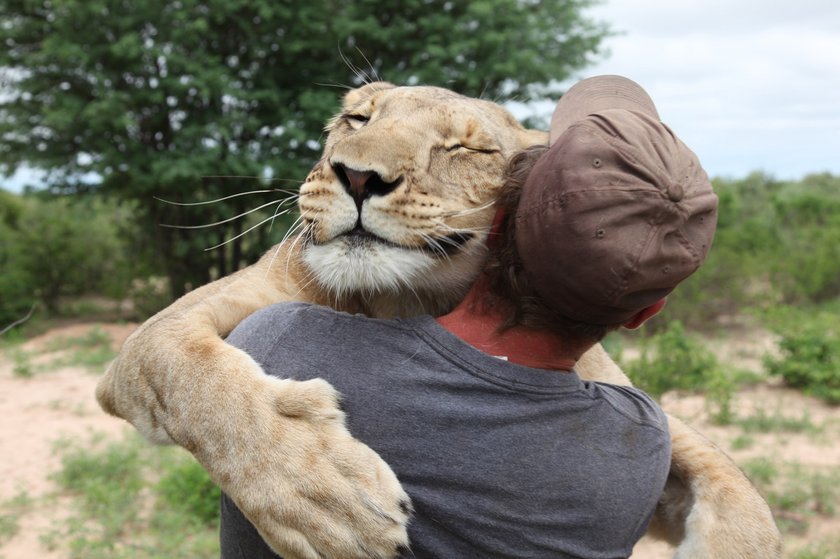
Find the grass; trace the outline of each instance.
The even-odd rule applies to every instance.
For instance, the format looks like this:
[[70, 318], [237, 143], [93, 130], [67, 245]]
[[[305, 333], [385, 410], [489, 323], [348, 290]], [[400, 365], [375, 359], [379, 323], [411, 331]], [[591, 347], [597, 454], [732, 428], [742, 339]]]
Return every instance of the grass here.
[[730, 446], [733, 450], [741, 450], [746, 449], [751, 447], [755, 444], [755, 440], [752, 436], [742, 433], [737, 436], [731, 441]]
[[825, 541], [827, 542], [818, 542], [809, 544], [806, 548], [798, 550], [791, 555], [791, 559], [835, 559], [838, 557], [835, 546], [831, 542]]
[[30, 354], [18, 347], [13, 347], [8, 350], [8, 354], [11, 358], [13, 362], [13, 368], [12, 370], [14, 375], [21, 378], [31, 378], [35, 372], [35, 368], [31, 361], [31, 357]]
[[761, 408], [752, 415], [735, 419], [734, 423], [740, 426], [748, 433], [807, 433], [816, 435], [822, 432], [823, 427], [815, 424], [806, 409], [799, 417], [784, 415], [780, 409], [776, 409], [772, 414]]
[[20, 518], [30, 504], [30, 498], [26, 492], [20, 492], [18, 495], [4, 502], [0, 503], [0, 545], [13, 538], [19, 532], [20, 526]]
[[[38, 373], [47, 371], [60, 367], [68, 367], [81, 366], [93, 371], [98, 372], [117, 355], [112, 348], [112, 338], [109, 333], [98, 326], [92, 328], [82, 335], [73, 337], [57, 337], [51, 340], [40, 350], [27, 351], [19, 347], [23, 340], [18, 338], [6, 341], [3, 347], [13, 363], [13, 374], [21, 378], [30, 378]], [[44, 363], [37, 364], [33, 363], [34, 358], [50, 354], [58, 354]]]
[[59, 359], [51, 364], [55, 366], [82, 366], [93, 369], [100, 368], [112, 360], [116, 355], [112, 348], [112, 338], [107, 332], [96, 326], [83, 335], [76, 337], [57, 337], [50, 341], [45, 348], [47, 352], [69, 351], [69, 355]]
[[801, 535], [806, 533], [811, 519], [818, 517], [834, 517], [837, 513], [837, 503], [840, 498], [840, 467], [828, 468], [806, 467], [797, 463], [786, 463], [779, 465], [767, 458], [756, 458], [742, 463], [741, 467], [756, 487], [762, 492], [771, 508], [778, 524], [783, 533]]
[[82, 445], [65, 441], [58, 448], [63, 467], [54, 477], [63, 494], [69, 496], [74, 504], [73, 513], [62, 526], [47, 534], [43, 541], [51, 548], [64, 547], [72, 559], [198, 559], [218, 557], [218, 513], [219, 491], [193, 459], [181, 449], [152, 447], [134, 435], [120, 441], [109, 441], [99, 438]]

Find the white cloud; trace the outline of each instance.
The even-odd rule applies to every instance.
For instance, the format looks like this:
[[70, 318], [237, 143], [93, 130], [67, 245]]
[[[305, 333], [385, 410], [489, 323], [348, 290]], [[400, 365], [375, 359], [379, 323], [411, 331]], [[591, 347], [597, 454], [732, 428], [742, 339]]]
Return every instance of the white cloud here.
[[[754, 170], [764, 170], [780, 178], [798, 178], [810, 172], [828, 171], [840, 175], [840, 2], [824, 0], [610, 0], [589, 10], [590, 16], [610, 23], [621, 34], [607, 40], [611, 56], [577, 77], [609, 73], [623, 74], [645, 86], [655, 101], [662, 117], [697, 153], [710, 175], [743, 176]], [[25, 171], [4, 184], [12, 187], [32, 178]], [[549, 104], [537, 106], [539, 112], [550, 113], [553, 107]], [[519, 106], [517, 115], [527, 115], [529, 111]]]
[[663, 119], [696, 151], [710, 174], [742, 176], [753, 170], [765, 170], [780, 178], [798, 178], [810, 172], [829, 171], [840, 175], [840, 69], [840, 3], [811, 0], [792, 2], [751, 0], [736, 2], [717, 0], [706, 1], [610, 0], [588, 12], [594, 17], [608, 22], [623, 33], [608, 40], [611, 56], [584, 72], [580, 77], [608, 73], [622, 74], [637, 81], [650, 92]]

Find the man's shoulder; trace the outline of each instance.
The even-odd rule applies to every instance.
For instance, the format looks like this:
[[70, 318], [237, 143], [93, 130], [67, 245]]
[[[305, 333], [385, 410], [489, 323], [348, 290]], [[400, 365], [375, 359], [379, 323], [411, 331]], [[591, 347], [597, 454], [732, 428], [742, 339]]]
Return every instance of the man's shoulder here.
[[256, 345], [270, 344], [296, 333], [304, 334], [303, 330], [312, 331], [328, 331], [333, 315], [341, 314], [335, 310], [310, 303], [290, 302], [284, 302], [271, 305], [254, 312], [237, 325], [227, 338], [228, 343], [251, 352]]
[[667, 418], [661, 407], [649, 394], [638, 388], [631, 386], [618, 385], [596, 382], [592, 382], [591, 387], [594, 393], [605, 401], [616, 411], [626, 418], [638, 424], [658, 429], [664, 433], [668, 432]]
[[352, 314], [312, 303], [292, 302], [284, 302], [271, 305], [255, 312], [242, 321], [231, 333], [227, 339], [229, 343], [244, 348], [253, 344], [256, 339], [264, 343], [271, 341], [277, 342], [282, 339], [288, 339], [293, 347], [295, 341], [302, 342], [323, 336], [328, 336], [335, 341], [342, 338], [343, 333], [353, 332], [357, 335], [374, 336], [397, 330], [412, 330], [407, 325], [398, 320], [374, 319], [361, 314]]
[[284, 302], [271, 305], [255, 312], [244, 319], [234, 330], [231, 334], [232, 339], [240, 336], [249, 335], [255, 331], [261, 331], [267, 329], [275, 330], [279, 327], [281, 328], [300, 319], [308, 313], [313, 311], [318, 312], [319, 307], [313, 304], [294, 302]]

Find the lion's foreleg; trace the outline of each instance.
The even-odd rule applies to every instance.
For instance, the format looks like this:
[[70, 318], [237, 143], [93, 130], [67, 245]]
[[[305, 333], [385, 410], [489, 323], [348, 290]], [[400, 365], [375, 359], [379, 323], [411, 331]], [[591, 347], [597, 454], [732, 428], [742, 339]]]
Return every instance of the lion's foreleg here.
[[666, 539], [677, 546], [675, 559], [717, 558], [722, 559], [773, 559], [781, 557], [781, 537], [768, 505], [736, 464], [722, 451], [699, 433], [678, 419], [668, 416], [672, 442], [672, 457], [671, 476], [651, 527], [651, 534]]
[[[270, 271], [270, 253], [256, 264], [240, 272], [197, 289], [183, 297], [144, 323], [129, 337], [97, 386], [96, 397], [104, 411], [130, 421], [149, 441], [164, 444], [173, 442], [186, 445], [177, 435], [188, 427], [176, 419], [191, 410], [211, 405], [213, 401], [203, 402], [196, 398], [206, 386], [217, 386], [222, 382], [231, 382], [230, 386], [241, 386], [247, 379], [237, 379], [236, 369], [222, 372], [218, 367], [220, 355], [228, 355], [232, 349], [222, 340], [238, 323], [257, 310], [273, 303], [289, 299], [294, 282]], [[238, 356], [243, 365], [240, 369], [249, 371], [249, 377], [257, 374], [246, 362], [244, 356]]]
[[[650, 527], [649, 534], [677, 546], [675, 559], [773, 559], [781, 556], [781, 538], [767, 504], [733, 461], [721, 450], [704, 437], [681, 421], [668, 415], [672, 444], [672, 461], [670, 475]], [[582, 357], [576, 367], [582, 379], [626, 385], [632, 384], [600, 345], [596, 345]]]

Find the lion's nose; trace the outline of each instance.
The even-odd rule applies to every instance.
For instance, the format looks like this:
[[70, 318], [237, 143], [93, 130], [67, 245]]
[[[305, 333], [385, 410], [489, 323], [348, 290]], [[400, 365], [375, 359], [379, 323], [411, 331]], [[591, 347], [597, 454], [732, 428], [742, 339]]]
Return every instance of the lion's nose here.
[[334, 163], [332, 166], [338, 178], [346, 190], [353, 198], [359, 211], [361, 211], [362, 202], [371, 196], [376, 195], [385, 195], [396, 189], [402, 181], [402, 177], [390, 182], [386, 182], [380, 175], [373, 171], [367, 170], [360, 170], [351, 168], [339, 163]]
[[370, 178], [374, 176], [373, 171], [359, 171], [346, 167], [342, 169], [349, 185], [345, 185], [345, 186], [354, 198], [367, 197], [367, 190], [366, 186]]

